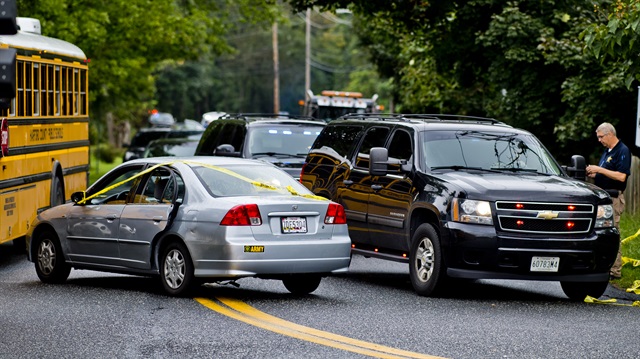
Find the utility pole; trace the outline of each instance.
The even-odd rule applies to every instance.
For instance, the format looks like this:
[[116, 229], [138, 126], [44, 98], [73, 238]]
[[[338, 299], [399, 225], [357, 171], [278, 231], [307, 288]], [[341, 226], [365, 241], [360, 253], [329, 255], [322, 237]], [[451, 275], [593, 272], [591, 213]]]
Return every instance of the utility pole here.
[[306, 46], [305, 53], [305, 96], [307, 101], [311, 99], [309, 98], [310, 82], [310, 64], [311, 42], [311, 18], [310, 20], [311, 14], [311, 9], [307, 8], [306, 12], [305, 23], [306, 32], [305, 37], [305, 42]]
[[278, 114], [280, 111], [279, 88], [279, 71], [278, 36], [278, 27], [277, 22], [274, 22], [272, 26], [272, 37], [273, 55], [274, 77], [274, 113]]

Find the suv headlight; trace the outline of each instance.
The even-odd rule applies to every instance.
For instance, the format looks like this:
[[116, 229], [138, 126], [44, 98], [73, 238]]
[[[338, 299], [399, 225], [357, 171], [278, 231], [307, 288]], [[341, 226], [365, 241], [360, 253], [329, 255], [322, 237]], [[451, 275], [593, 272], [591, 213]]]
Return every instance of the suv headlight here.
[[599, 205], [597, 209], [597, 215], [595, 224], [595, 228], [601, 228], [614, 227], [613, 206], [611, 205]]
[[454, 198], [452, 203], [453, 211], [453, 220], [457, 222], [472, 223], [492, 225], [493, 223], [492, 213], [490, 203], [486, 201], [469, 200]]

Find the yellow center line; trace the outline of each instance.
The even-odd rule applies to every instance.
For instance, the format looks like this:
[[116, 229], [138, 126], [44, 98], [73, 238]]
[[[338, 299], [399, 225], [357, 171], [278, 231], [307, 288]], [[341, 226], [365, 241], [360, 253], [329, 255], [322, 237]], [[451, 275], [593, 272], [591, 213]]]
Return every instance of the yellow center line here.
[[227, 298], [215, 298], [228, 307], [223, 306], [209, 299], [203, 298], [194, 298], [202, 305], [219, 313], [237, 320], [271, 331], [294, 338], [364, 355], [380, 358], [407, 358], [434, 359], [438, 357], [392, 348], [331, 333], [307, 327], [278, 318], [258, 310], [239, 300]]

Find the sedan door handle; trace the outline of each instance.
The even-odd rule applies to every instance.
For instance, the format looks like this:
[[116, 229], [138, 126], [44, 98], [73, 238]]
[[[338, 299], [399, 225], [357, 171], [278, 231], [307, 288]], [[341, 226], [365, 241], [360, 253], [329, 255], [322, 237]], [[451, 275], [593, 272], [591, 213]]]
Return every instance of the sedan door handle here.
[[351, 180], [343, 180], [343, 184], [347, 186], [349, 186], [353, 184], [353, 181]]
[[114, 220], [118, 218], [116, 214], [107, 214], [105, 217], [106, 219], [111, 221]]
[[376, 191], [380, 190], [384, 187], [381, 185], [379, 185], [375, 184], [371, 186], [372, 189]]
[[154, 222], [160, 222], [163, 218], [163, 216], [155, 216], [152, 218]]

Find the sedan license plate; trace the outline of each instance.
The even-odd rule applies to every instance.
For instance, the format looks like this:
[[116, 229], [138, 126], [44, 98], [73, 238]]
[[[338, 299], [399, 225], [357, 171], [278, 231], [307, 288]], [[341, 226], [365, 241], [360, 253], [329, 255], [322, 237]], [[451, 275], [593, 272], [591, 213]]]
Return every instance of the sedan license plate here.
[[281, 220], [282, 233], [307, 233], [307, 223], [305, 217], [282, 217]]
[[559, 257], [532, 257], [530, 271], [535, 272], [558, 272], [559, 264]]

